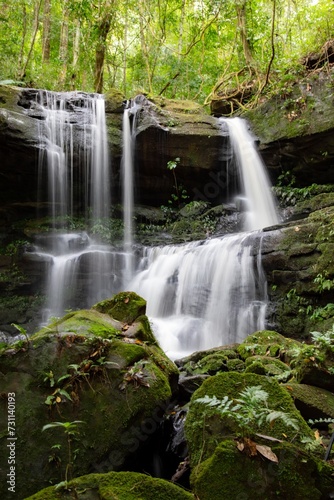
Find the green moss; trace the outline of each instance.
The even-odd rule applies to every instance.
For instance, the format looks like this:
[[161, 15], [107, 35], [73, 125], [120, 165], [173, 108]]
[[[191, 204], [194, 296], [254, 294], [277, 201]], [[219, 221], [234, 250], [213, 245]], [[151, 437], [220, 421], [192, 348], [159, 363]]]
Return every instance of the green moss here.
[[323, 389], [305, 384], [289, 383], [285, 386], [288, 390], [298, 406], [301, 405], [303, 409], [303, 414], [307, 414], [307, 418], [315, 419], [320, 418], [334, 418], [334, 394], [324, 389]]
[[144, 342], [146, 342], [153, 345], [154, 344], [158, 345], [157, 341], [153, 334], [149, 320], [147, 316], [146, 315], [142, 315], [137, 318], [136, 321], [140, 326], [140, 327], [136, 333], [136, 338]]
[[128, 344], [121, 340], [115, 339], [113, 342], [109, 352], [109, 356], [108, 359], [121, 363], [121, 367], [129, 366], [133, 364], [141, 359], [144, 359], [147, 355], [147, 347], [137, 344]]
[[105, 300], [93, 306], [94, 309], [102, 313], [107, 314], [119, 321], [131, 324], [133, 322], [139, 317], [145, 314], [146, 310], [146, 301], [135, 293], [133, 292], [122, 292], [109, 299]]
[[[175, 366], [157, 345], [146, 316], [138, 315], [139, 321], [126, 328], [107, 314], [94, 309], [72, 312], [31, 337], [29, 345], [25, 342], [19, 346], [10, 346], [1, 353], [0, 393], [15, 392], [17, 399], [18, 446], [17, 451], [17, 474], [20, 479], [17, 485], [17, 493], [20, 498], [49, 484], [63, 480], [68, 459], [65, 435], [54, 429], [42, 433], [42, 427], [51, 421], [71, 422], [79, 419], [85, 423], [80, 429], [80, 438], [73, 443], [78, 457], [73, 466], [73, 475], [81, 475], [93, 470], [100, 472], [119, 469], [130, 454], [139, 452], [140, 448], [159, 426], [176, 385], [178, 371]], [[5, 456], [0, 456], [0, 467], [5, 468]], [[56, 444], [62, 445], [58, 451], [51, 448]], [[0, 489], [0, 495], [6, 495], [4, 490], [5, 484]], [[146, 341], [139, 340], [135, 335], [142, 336]], [[32, 464], [28, 470], [26, 463]], [[130, 337], [130, 328], [134, 337]], [[55, 455], [59, 456], [50, 460]]]
[[[241, 431], [236, 422], [229, 419], [222, 419], [219, 414], [205, 404], [196, 403], [195, 400], [206, 395], [222, 399], [226, 396], [233, 400], [239, 397], [240, 392], [248, 386], [260, 386], [269, 394], [268, 401], [268, 408], [282, 411], [295, 418], [298, 423], [300, 435], [312, 437], [312, 432], [295, 407], [291, 397], [285, 389], [281, 387], [275, 379], [251, 373], [226, 372], [218, 374], [205, 380], [202, 385], [192, 396], [189, 411], [185, 425], [185, 431], [188, 443], [192, 466], [197, 465], [200, 461], [209, 457], [219, 442], [226, 436], [241, 434]], [[296, 432], [293, 428], [288, 426], [281, 420], [277, 419], [274, 424], [264, 423], [260, 430], [256, 425], [249, 425], [248, 430], [250, 436], [258, 432], [286, 441], [295, 439]]]
[[68, 490], [55, 491], [54, 487], [47, 488], [24, 500], [53, 500], [74, 498], [82, 499], [119, 500], [169, 500], [172, 498], [176, 500], [189, 500], [194, 499], [194, 496], [180, 487], [163, 479], [153, 478], [147, 475], [134, 472], [110, 472], [106, 474], [91, 474], [74, 479], [68, 485]]
[[201, 500], [246, 498], [250, 500], [257, 500], [261, 497], [269, 500], [278, 498], [289, 500], [301, 498], [310, 500], [324, 498], [330, 491], [332, 468], [291, 444], [283, 443], [271, 445], [272, 451], [278, 456], [278, 463], [274, 463], [259, 454], [249, 457], [246, 452], [241, 452], [237, 449], [235, 441], [225, 440], [218, 445], [211, 457], [194, 469], [191, 475], [191, 482], [194, 492]]
[[123, 110], [124, 102], [124, 96], [120, 90], [114, 88], [110, 88], [105, 95], [106, 111], [107, 113], [111, 113], [120, 112]]
[[283, 356], [284, 353], [293, 346], [299, 343], [295, 341], [285, 337], [277, 332], [268, 330], [262, 330], [248, 336], [237, 349], [237, 350], [243, 360], [255, 355], [275, 357], [279, 355]]
[[[237, 366], [237, 361], [241, 362], [236, 351], [228, 347], [224, 346], [223, 347], [215, 348], [203, 351], [196, 352], [176, 362], [182, 372], [186, 372], [188, 375], [201, 374], [214, 374], [221, 370], [225, 372], [228, 368], [228, 364], [229, 360], [236, 360], [235, 366]], [[233, 366], [232, 362], [229, 366]]]
[[278, 359], [266, 356], [253, 356], [246, 359], [246, 372], [251, 373], [249, 372], [270, 376], [275, 376], [279, 377], [283, 375], [287, 376], [291, 371], [289, 366]]
[[227, 371], [226, 363], [229, 358], [222, 352], [215, 352], [217, 353], [210, 354], [204, 357], [193, 367], [192, 372], [194, 374], [207, 374], [211, 375], [215, 374], [220, 371]]
[[293, 362], [293, 367], [296, 380], [300, 383], [312, 385], [332, 391], [334, 384], [334, 353], [329, 353], [324, 349], [317, 349], [312, 346], [304, 348]]
[[266, 375], [266, 369], [264, 365], [259, 361], [254, 361], [252, 364], [248, 365], [245, 371], [247, 373], [252, 373], [260, 375]]
[[31, 337], [32, 342], [42, 337], [52, 334], [76, 333], [74, 334], [90, 337], [95, 336], [105, 338], [112, 338], [120, 334], [121, 330], [121, 324], [107, 315], [92, 309], [88, 310], [82, 310], [69, 313], [62, 318], [49, 324]]
[[240, 372], [245, 370], [245, 363], [240, 359], [227, 359], [226, 364], [228, 371], [236, 371]]

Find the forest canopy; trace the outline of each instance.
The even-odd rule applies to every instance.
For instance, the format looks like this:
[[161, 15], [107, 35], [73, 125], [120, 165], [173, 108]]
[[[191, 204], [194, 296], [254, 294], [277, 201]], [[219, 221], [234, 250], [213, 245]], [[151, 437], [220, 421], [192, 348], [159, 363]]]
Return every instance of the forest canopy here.
[[227, 82], [233, 86], [233, 78], [255, 78], [260, 87], [278, 79], [288, 78], [293, 67], [298, 72], [302, 56], [320, 49], [326, 41], [334, 38], [334, 5], [332, 0], [97, 0], [93, 2], [86, 0], [12, 0], [2, 2], [0, 17], [0, 33], [1, 47], [0, 80], [53, 90], [79, 90], [102, 93], [114, 86], [130, 97], [140, 92], [173, 98], [194, 100], [206, 104], [214, 92]]

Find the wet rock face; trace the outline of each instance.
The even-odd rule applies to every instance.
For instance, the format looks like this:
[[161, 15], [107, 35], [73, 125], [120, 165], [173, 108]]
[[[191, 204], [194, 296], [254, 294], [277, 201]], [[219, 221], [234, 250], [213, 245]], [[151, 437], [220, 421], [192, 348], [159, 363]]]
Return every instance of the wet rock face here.
[[[169, 101], [161, 99], [150, 101], [140, 95], [140, 111], [136, 117], [135, 166], [136, 202], [156, 206], [166, 204], [174, 192], [175, 179], [167, 164], [176, 158], [180, 159], [175, 172], [178, 184], [183, 186], [190, 200], [202, 200], [217, 204], [223, 202], [222, 193], [234, 186], [235, 179], [229, 179], [223, 174], [228, 156], [227, 138], [218, 119], [208, 115], [199, 105], [185, 101]], [[281, 102], [268, 102], [246, 115], [251, 129], [259, 139], [259, 148], [273, 183], [282, 172], [292, 171], [298, 185], [334, 182], [334, 171], [331, 167], [334, 147], [331, 114], [326, 112], [326, 120], [320, 120], [324, 112], [320, 90], [326, 85], [319, 76], [318, 82], [314, 83], [308, 94], [302, 85], [295, 92], [294, 106], [299, 106], [298, 95], [306, 95], [305, 110], [298, 108], [296, 118], [286, 107], [286, 99]], [[37, 104], [37, 96], [41, 96], [41, 91], [34, 89], [23, 89], [0, 86], [0, 122], [1, 202], [23, 202], [39, 200], [46, 187], [38, 184], [38, 159], [40, 150], [46, 146], [38, 143], [38, 127], [44, 118], [41, 106]], [[111, 92], [106, 95], [106, 115], [113, 182], [112, 193], [115, 203], [121, 199], [122, 117], [125, 104], [119, 93]], [[68, 93], [67, 109], [72, 112], [73, 134], [79, 133], [84, 123], [85, 117], [81, 105], [90, 95], [82, 92]], [[79, 159], [74, 157], [74, 164], [79, 168]], [[320, 117], [316, 121], [313, 114], [318, 112]]]
[[[180, 158], [177, 173], [177, 182], [187, 190], [190, 199], [209, 199], [209, 201], [218, 201], [222, 181], [216, 178], [222, 168], [221, 149], [223, 141], [217, 120], [203, 113], [201, 109], [169, 109], [165, 106], [159, 109], [154, 104], [143, 99], [140, 104], [142, 108], [138, 118], [138, 125], [135, 149], [136, 179], [138, 202], [159, 206], [167, 202], [174, 190], [175, 179], [167, 167], [168, 161]], [[45, 118], [41, 104], [46, 102], [47, 94], [35, 89], [21, 89], [2, 86], [0, 90], [0, 122], [1, 200], [13, 203], [41, 200], [40, 194], [46, 192], [46, 187], [38, 184], [38, 161], [40, 151], [46, 148], [45, 140], [40, 144], [38, 137], [40, 124]], [[119, 201], [121, 196], [121, 179], [120, 168], [122, 152], [122, 113], [124, 106], [117, 94], [117, 104], [113, 103], [112, 98], [107, 96], [106, 106], [108, 135], [113, 181], [113, 195], [115, 201]], [[80, 92], [68, 93], [66, 110], [71, 112], [71, 121], [74, 137], [81, 132], [86, 120], [81, 103], [90, 95]], [[74, 169], [80, 168], [80, 159], [74, 155]], [[55, 101], [58, 93], [53, 93]]]

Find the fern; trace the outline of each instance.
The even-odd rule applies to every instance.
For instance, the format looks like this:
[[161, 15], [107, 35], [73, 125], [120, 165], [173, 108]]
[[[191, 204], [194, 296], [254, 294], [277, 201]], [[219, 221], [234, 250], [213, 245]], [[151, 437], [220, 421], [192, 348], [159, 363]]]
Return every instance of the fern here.
[[282, 411], [278, 411], [268, 408], [267, 403], [269, 395], [261, 386], [249, 386], [240, 393], [239, 398], [232, 400], [227, 396], [220, 400], [215, 396], [211, 396], [206, 395], [202, 398], [195, 399], [195, 403], [199, 403], [204, 404], [208, 407], [212, 408], [222, 416], [232, 418], [240, 427], [240, 429], [246, 433], [249, 432], [249, 426], [254, 426], [259, 428], [267, 422], [272, 423], [279, 419], [283, 421], [285, 425], [291, 427], [298, 432], [299, 428], [297, 420], [286, 413]]
[[286, 425], [293, 428], [297, 431], [299, 430], [299, 426], [297, 420], [286, 413], [281, 411], [271, 411], [271, 412], [267, 414], [266, 420], [270, 423], [273, 422], [278, 419], [281, 419], [284, 423]]

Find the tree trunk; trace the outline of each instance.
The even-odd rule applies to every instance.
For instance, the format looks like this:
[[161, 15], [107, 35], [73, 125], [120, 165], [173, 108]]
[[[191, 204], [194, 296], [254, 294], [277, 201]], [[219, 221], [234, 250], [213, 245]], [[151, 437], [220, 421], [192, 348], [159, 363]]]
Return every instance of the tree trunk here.
[[242, 43], [245, 60], [247, 66], [252, 66], [253, 61], [254, 62], [248, 38], [247, 32], [246, 9], [246, 0], [242, 0], [240, 1], [236, 1], [237, 20], [238, 28], [240, 32], [241, 41]]
[[144, 4], [144, 0], [139, 0], [138, 5], [140, 17], [140, 31], [141, 49], [145, 64], [147, 76], [148, 89], [151, 94], [152, 92], [152, 75], [151, 71], [148, 46], [146, 42], [145, 33], [145, 19]]
[[126, 79], [127, 73], [127, 54], [128, 34], [128, 19], [127, 10], [125, 14], [124, 29], [124, 36], [123, 41], [124, 39], [123, 56], [123, 90], [125, 96], [127, 92], [127, 83]]
[[94, 87], [96, 93], [103, 93], [103, 72], [104, 62], [106, 50], [106, 40], [111, 26], [111, 22], [112, 16], [109, 10], [103, 17], [98, 27], [98, 39], [96, 47], [95, 64], [95, 74]]
[[41, 7], [42, 1], [44, 0], [39, 0], [39, 2], [35, 5], [34, 20], [34, 25], [32, 38], [28, 55], [24, 64], [18, 74], [18, 79], [20, 80], [24, 78], [26, 73], [27, 67], [30, 61], [34, 46], [39, 26], [39, 18]]
[[181, 11], [179, 26], [179, 34], [178, 53], [178, 61], [180, 62], [183, 49], [183, 33], [184, 29], [185, 9], [185, 0], [182, 0]]
[[64, 2], [62, 17], [62, 21], [60, 37], [59, 59], [62, 61], [62, 67], [60, 77], [60, 85], [62, 86], [65, 84], [67, 71], [68, 53], [68, 32], [69, 34], [68, 15], [67, 2], [68, 1]]
[[73, 61], [72, 61], [74, 73], [76, 71], [76, 67], [78, 63], [79, 58], [80, 46], [81, 31], [80, 26], [80, 21], [77, 20], [76, 23], [75, 33], [74, 37], [73, 46]]
[[42, 52], [42, 61], [45, 62], [49, 62], [50, 58], [50, 47], [51, 25], [51, 0], [44, 0], [43, 26], [43, 36], [42, 41], [43, 39]]
[[22, 36], [20, 52], [18, 64], [17, 68], [21, 68], [23, 63], [24, 49], [25, 42], [27, 33], [27, 13], [26, 6], [23, 2], [22, 9], [22, 25], [23, 23], [22, 30]]

